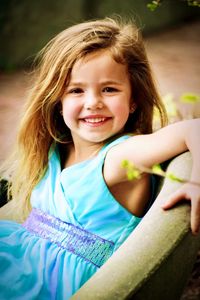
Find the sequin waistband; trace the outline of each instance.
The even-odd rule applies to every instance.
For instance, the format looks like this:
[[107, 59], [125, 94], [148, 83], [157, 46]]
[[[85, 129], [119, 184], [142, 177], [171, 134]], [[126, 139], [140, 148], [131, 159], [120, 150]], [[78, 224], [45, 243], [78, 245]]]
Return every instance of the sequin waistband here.
[[96, 235], [81, 228], [70, 223], [65, 222], [55, 217], [45, 213], [38, 209], [33, 208], [27, 220], [21, 225], [33, 234], [41, 237], [42, 238], [47, 239], [58, 246], [65, 249], [70, 252], [85, 259], [85, 260], [90, 262], [96, 266], [101, 267], [112, 254], [114, 247], [114, 242], [106, 240]]

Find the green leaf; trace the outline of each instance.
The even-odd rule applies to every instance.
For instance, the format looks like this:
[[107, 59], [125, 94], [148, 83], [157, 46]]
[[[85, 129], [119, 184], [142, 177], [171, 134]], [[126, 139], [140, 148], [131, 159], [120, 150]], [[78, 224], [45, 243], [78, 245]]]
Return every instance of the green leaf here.
[[121, 167], [124, 168], [128, 168], [130, 166], [130, 162], [127, 160], [123, 160], [121, 163]]
[[128, 180], [130, 180], [139, 179], [141, 174], [141, 171], [130, 162], [127, 160], [123, 160], [121, 163], [122, 168], [126, 169], [127, 172], [126, 172]]
[[167, 94], [162, 98], [164, 99], [162, 99], [166, 109], [167, 113], [168, 116], [171, 117], [177, 117], [177, 105], [175, 101], [174, 102], [174, 98], [173, 94], [169, 93]]
[[152, 2], [147, 4], [147, 8], [151, 10], [152, 11], [154, 11], [157, 7], [161, 5], [161, 0], [153, 0]]
[[200, 1], [198, 0], [194, 1], [196, 0], [188, 0], [187, 3], [188, 1], [188, 6], [195, 6], [200, 7]]
[[196, 103], [200, 101], [200, 96], [195, 94], [189, 93], [185, 94], [182, 95], [180, 100], [182, 101], [180, 102], [187, 103]]
[[153, 164], [152, 171], [154, 174], [163, 175], [164, 173], [160, 165], [158, 164], [154, 165]]
[[148, 3], [150, 4], [147, 4], [147, 8], [152, 11], [154, 11], [157, 7], [158, 6], [152, 3]]
[[129, 181], [133, 180], [138, 179], [140, 178], [140, 174], [141, 174], [139, 170], [135, 169], [130, 169], [132, 170], [128, 170], [127, 173], [127, 177]]

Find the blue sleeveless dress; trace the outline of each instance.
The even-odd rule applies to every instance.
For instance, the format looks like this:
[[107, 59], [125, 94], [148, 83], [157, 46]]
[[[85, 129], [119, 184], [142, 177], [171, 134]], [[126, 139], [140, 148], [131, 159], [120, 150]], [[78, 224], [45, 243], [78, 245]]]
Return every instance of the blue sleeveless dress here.
[[[123, 136], [104, 146], [96, 157], [79, 163], [61, 170], [59, 153], [57, 148], [51, 148], [49, 155], [49, 162], [48, 169], [44, 177], [34, 189], [31, 196], [31, 202], [33, 209], [32, 217], [25, 224], [20, 224], [10, 221], [0, 221], [0, 300], [19, 300], [35, 299], [48, 300], [52, 299], [67, 300], [94, 274], [105, 261], [124, 241], [138, 224], [142, 218], [134, 216], [118, 203], [109, 191], [102, 174], [102, 169], [107, 151], [112, 147], [125, 140], [128, 136]], [[108, 255], [98, 260], [98, 252], [99, 247], [109, 248]], [[92, 239], [95, 240], [94, 247], [88, 255], [87, 247]], [[68, 239], [61, 239], [61, 235], [69, 231]], [[73, 235], [78, 237], [73, 246]], [[34, 226], [38, 229], [34, 233]]]

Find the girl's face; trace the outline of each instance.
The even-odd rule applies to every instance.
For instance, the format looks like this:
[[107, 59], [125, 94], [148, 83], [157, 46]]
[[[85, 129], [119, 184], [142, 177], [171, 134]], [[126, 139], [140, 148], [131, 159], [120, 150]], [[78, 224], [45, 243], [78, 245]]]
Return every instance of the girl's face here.
[[105, 50], [101, 50], [97, 52], [89, 54], [84, 58], [76, 62], [72, 70], [70, 81], [62, 97], [62, 101], [63, 117], [66, 124], [71, 132], [74, 143], [79, 142], [83, 142], [97, 143], [102, 142], [116, 134], [122, 132], [130, 112], [130, 107], [132, 103], [131, 98], [131, 86], [128, 73], [126, 66], [118, 63], [114, 60], [109, 52]]

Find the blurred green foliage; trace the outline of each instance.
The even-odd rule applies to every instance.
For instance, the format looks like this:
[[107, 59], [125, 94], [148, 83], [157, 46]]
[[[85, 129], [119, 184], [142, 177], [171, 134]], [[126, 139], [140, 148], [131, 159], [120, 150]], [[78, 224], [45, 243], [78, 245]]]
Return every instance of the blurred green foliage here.
[[[156, 9], [162, 4], [164, 0], [155, 0], [151, 1], [151, 2], [147, 4], [147, 8], [151, 10], [151, 11], [155, 11], [155, 9]], [[199, 7], [200, 7], [200, 0], [183, 0], [181, 1], [186, 1], [188, 5], [188, 6]]]
[[191, 93], [186, 93], [182, 95], [181, 96], [180, 101], [184, 103], [195, 104], [199, 102], [200, 102], [200, 95], [195, 94]]
[[121, 166], [124, 170], [125, 168], [127, 178], [129, 181], [136, 180], [140, 179], [143, 173], [151, 174], [154, 175], [169, 179], [172, 181], [182, 183], [190, 183], [195, 185], [200, 186], [200, 183], [195, 181], [192, 181], [187, 179], [181, 178], [177, 176], [173, 173], [168, 171], [166, 173], [162, 168], [160, 164], [158, 164], [154, 165], [150, 168], [145, 167], [140, 165], [141, 166], [137, 166], [133, 164], [134, 163], [128, 160], [123, 160], [121, 164]]

